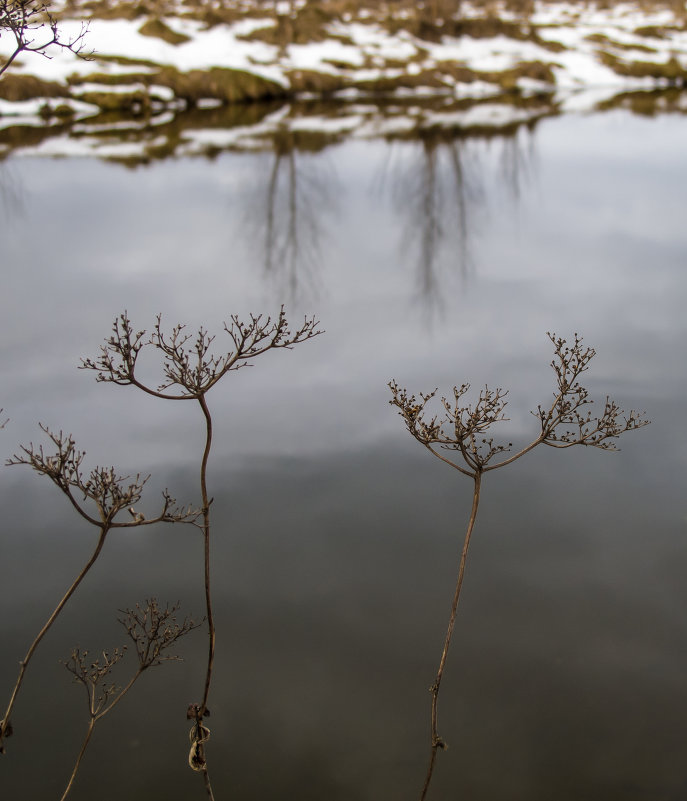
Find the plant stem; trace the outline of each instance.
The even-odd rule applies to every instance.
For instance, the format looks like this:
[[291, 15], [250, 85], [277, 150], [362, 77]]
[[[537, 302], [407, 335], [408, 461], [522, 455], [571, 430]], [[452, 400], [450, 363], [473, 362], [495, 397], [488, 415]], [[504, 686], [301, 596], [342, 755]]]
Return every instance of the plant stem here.
[[[206, 441], [201, 465], [200, 478], [203, 513], [204, 563], [204, 577], [206, 608], [206, 614], [208, 625], [208, 657], [204, 692], [200, 710], [201, 717], [207, 713], [207, 706], [214, 662], [215, 642], [215, 629], [213, 615], [210, 580], [210, 514], [209, 510], [210, 502], [207, 491], [207, 467], [212, 441], [212, 418], [204, 396], [202, 393], [198, 399], [206, 421]], [[205, 788], [210, 801], [214, 801], [214, 797], [207, 768], [206, 766], [202, 771]]]
[[203, 769], [203, 775], [204, 783], [207, 794], [210, 801], [214, 801], [214, 797], [207, 769]]
[[76, 760], [71, 776], [60, 801], [65, 801], [69, 793], [74, 782], [75, 778], [88, 745], [98, 717], [92, 716], [79, 753]]
[[423, 801], [426, 797], [432, 777], [438, 749], [447, 747], [445, 743], [438, 734], [437, 723], [439, 690], [446, 662], [456, 618], [457, 610], [465, 569], [470, 541], [476, 518], [480, 499], [480, 493], [482, 470], [477, 470], [474, 474], [474, 486], [472, 507], [461, 555], [458, 574], [445, 641], [435, 680], [430, 690], [432, 695], [431, 714], [431, 749], [427, 773], [419, 801]]
[[210, 513], [209, 508], [210, 502], [208, 497], [206, 480], [207, 472], [207, 465], [211, 448], [212, 438], [212, 418], [204, 396], [200, 394], [198, 399], [206, 421], [206, 441], [201, 465], [200, 478], [203, 513], [204, 563], [204, 578], [207, 620], [208, 624], [208, 658], [204, 692], [201, 707], [201, 715], [205, 715], [210, 688], [214, 661], [215, 641], [215, 635], [210, 584]]
[[102, 524], [97, 545], [91, 557], [67, 591], [32, 643], [20, 665], [19, 675], [3, 718], [0, 722], [0, 753], [4, 753], [4, 747], [2, 741], [10, 722], [10, 716], [30, 660], [39, 644], [54, 622], [68, 601], [97, 559], [103, 547], [106, 536], [110, 528], [109, 524]]
[[70, 791], [91, 738], [96, 723], [110, 711], [125, 696], [142, 673], [144, 669], [139, 667], [137, 671], [126, 686], [119, 692], [114, 700], [107, 706], [99, 712], [95, 712], [95, 700], [93, 695], [90, 695], [89, 702], [91, 715], [88, 728], [67, 786], [60, 800], [65, 801]]

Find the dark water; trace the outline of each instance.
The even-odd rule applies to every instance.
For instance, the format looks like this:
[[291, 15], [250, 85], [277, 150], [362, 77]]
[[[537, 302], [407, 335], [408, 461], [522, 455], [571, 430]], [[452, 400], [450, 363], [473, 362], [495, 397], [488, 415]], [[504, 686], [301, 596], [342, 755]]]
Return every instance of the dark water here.
[[[387, 402], [391, 377], [415, 392], [467, 382], [511, 389], [504, 439], [523, 444], [536, 430], [528, 411], [552, 397], [549, 332], [581, 333], [597, 350], [587, 385], [601, 401], [610, 392], [625, 408], [646, 409], [653, 425], [626, 437], [621, 452], [537, 450], [516, 464], [486, 476], [455, 636], [442, 690], [439, 729], [451, 748], [440, 756], [431, 797], [474, 801], [675, 800], [687, 798], [684, 752], [687, 709], [687, 565], [685, 483], [687, 232], [684, 223], [687, 121], [677, 115], [646, 119], [615, 113], [550, 120], [514, 138], [394, 143], [350, 141], [315, 154], [228, 154], [212, 160], [179, 160], [133, 171], [89, 160], [12, 160], [3, 164], [2, 400], [9, 423], [0, 436], [4, 458], [40, 435], [38, 421], [73, 433], [90, 461], [153, 474], [144, 510], [151, 515], [164, 485], [181, 500], [195, 501], [203, 425], [198, 408], [148, 399], [132, 389], [100, 385], [76, 367], [80, 356], [94, 355], [116, 314], [126, 308], [136, 327], [150, 327], [156, 316], [218, 331], [231, 313], [274, 312], [285, 302], [290, 318], [316, 313], [327, 333], [306, 345], [262, 356], [256, 366], [231, 375], [208, 397], [217, 423], [210, 475], [214, 520], [213, 573], [218, 645], [208, 756], [217, 799], [417, 799], [429, 742], [429, 688], [439, 658], [470, 499], [470, 485], [414, 443]], [[124, 643], [116, 611], [154, 594], [202, 617], [202, 542], [193, 529], [167, 527], [112, 534], [100, 559], [33, 661], [14, 714], [15, 733], [0, 764], [2, 798], [59, 799], [88, 721], [84, 694], [60, 663], [76, 644], [94, 652]], [[185, 659], [149, 670], [123, 705], [99, 723], [71, 798], [203, 799], [202, 781], [188, 769], [186, 707], [203, 692], [205, 639], [198, 630], [179, 648]], [[5, 701], [26, 647], [94, 545], [94, 535], [45, 479], [16, 466], [2, 471], [0, 681]]]

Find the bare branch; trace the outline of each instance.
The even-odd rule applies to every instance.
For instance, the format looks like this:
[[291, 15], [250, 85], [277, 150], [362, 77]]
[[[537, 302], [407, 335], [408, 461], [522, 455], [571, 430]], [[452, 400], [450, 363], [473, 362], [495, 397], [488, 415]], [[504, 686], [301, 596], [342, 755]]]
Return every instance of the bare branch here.
[[57, 47], [71, 52], [78, 56], [82, 54], [85, 36], [88, 30], [87, 24], [83, 23], [78, 34], [70, 38], [63, 39], [56, 20], [49, 8], [48, 4], [35, 0], [0, 0], [0, 36], [8, 32], [14, 39], [15, 45], [13, 51], [0, 66], [0, 77], [22, 52], [36, 53], [51, 59], [48, 51], [52, 48]]

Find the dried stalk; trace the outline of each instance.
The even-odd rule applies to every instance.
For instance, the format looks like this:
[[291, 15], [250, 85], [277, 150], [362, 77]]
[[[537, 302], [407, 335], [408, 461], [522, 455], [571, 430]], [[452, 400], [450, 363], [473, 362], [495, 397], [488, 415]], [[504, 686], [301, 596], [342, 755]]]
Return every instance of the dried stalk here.
[[[203, 721], [209, 714], [208, 704], [213, 672], [216, 637], [212, 605], [210, 544], [211, 530], [210, 508], [212, 501], [207, 489], [207, 470], [212, 444], [213, 429], [211, 413], [206, 400], [207, 393], [228, 373], [251, 365], [252, 360], [272, 349], [291, 348], [320, 334], [316, 318], [305, 318], [299, 329], [290, 331], [283, 306], [275, 320], [252, 315], [245, 323], [234, 314], [223, 327], [233, 347], [216, 357], [211, 350], [214, 338], [202, 326], [195, 335], [187, 334], [185, 326], [179, 324], [173, 327], [170, 334], [163, 333], [160, 314], [150, 337], [145, 339], [145, 330], [135, 332], [126, 312], [114, 321], [112, 333], [96, 358], [83, 360], [80, 367], [96, 371], [96, 381], [126, 386], [131, 385], [154, 397], [167, 400], [197, 401], [205, 421], [205, 438], [200, 469], [200, 484], [202, 524], [198, 524], [203, 536], [204, 556], [204, 583], [208, 632], [208, 652], [205, 679], [201, 703], [188, 706], [187, 717], [194, 720], [190, 737], [192, 745], [189, 763], [194, 770], [202, 773], [208, 797], [214, 800], [205, 757], [205, 744], [210, 734]], [[147, 345], [159, 351], [162, 358], [163, 380], [156, 388], [139, 379], [136, 371], [139, 354]]]
[[[47, 476], [64, 494], [80, 516], [100, 531], [96, 548], [65, 593], [34, 639], [20, 664], [20, 670], [4, 715], [0, 723], [0, 754], [5, 752], [3, 740], [13, 733], [11, 715], [29, 663], [40, 643], [101, 553], [107, 536], [112, 529], [137, 527], [162, 522], [194, 522], [200, 513], [190, 508], [180, 509], [166, 489], [163, 493], [163, 504], [158, 516], [149, 519], [133, 508], [140, 501], [144, 487], [149, 477], [118, 476], [113, 467], [95, 467], [86, 478], [81, 467], [86, 453], [78, 451], [72, 436], [53, 432], [45, 426], [40, 426], [56, 448], [55, 454], [46, 455], [42, 445], [35, 447], [31, 444], [7, 461], [8, 465], [26, 464], [39, 474]], [[126, 522], [116, 520], [117, 516], [127, 509], [132, 519]]]
[[[582, 338], [575, 334], [573, 343], [569, 347], [565, 339], [547, 333], [554, 347], [554, 358], [550, 364], [556, 375], [556, 387], [552, 404], [539, 407], [531, 413], [539, 420], [540, 432], [529, 444], [510, 456], [503, 456], [511, 451], [512, 443], [498, 444], [487, 434], [494, 423], [505, 421], [506, 391], [487, 387], [481, 390], [474, 406], [464, 404], [463, 399], [470, 387], [469, 383], [454, 388], [452, 401], [442, 396], [443, 416], [433, 415], [425, 419], [426, 405], [435, 397], [437, 390], [426, 394], [410, 395], [392, 380], [389, 384], [392, 394], [391, 404], [398, 408], [409, 432], [436, 457], [472, 479], [474, 484], [472, 507], [462, 550], [446, 636], [435, 680], [431, 687], [431, 746], [426, 776], [420, 795], [420, 801], [426, 799], [435, 766], [437, 751], [446, 748], [446, 743], [438, 734], [438, 697], [454, 627], [470, 542], [479, 506], [482, 477], [484, 473], [510, 464], [541, 444], [561, 449], [581, 445], [616, 451], [615, 440], [624, 433], [648, 425], [642, 414], [631, 410], [627, 415], [614, 401], [607, 397], [601, 415], [595, 416], [588, 407], [593, 403], [586, 388], [579, 381], [595, 354], [594, 349], [582, 346]], [[444, 455], [436, 448], [455, 453], [453, 458]]]
[[162, 608], [154, 597], [146, 601], [144, 606], [137, 604], [134, 609], [120, 610], [125, 617], [118, 619], [133, 642], [138, 658], [137, 669], [127, 684], [122, 689], [112, 683], [99, 688], [112, 669], [125, 655], [127, 648], [116, 649], [110, 654], [104, 650], [99, 658], [93, 661], [87, 660], [88, 652], [76, 648], [64, 664], [86, 691], [89, 711], [89, 724], [74, 766], [61, 800], [65, 801], [70, 792], [97, 722], [112, 710], [127, 694], [144, 671], [165, 661], [179, 661], [181, 657], [164, 653], [183, 636], [200, 625], [191, 618], [186, 618], [179, 624], [174, 614], [179, 608], [179, 604]]

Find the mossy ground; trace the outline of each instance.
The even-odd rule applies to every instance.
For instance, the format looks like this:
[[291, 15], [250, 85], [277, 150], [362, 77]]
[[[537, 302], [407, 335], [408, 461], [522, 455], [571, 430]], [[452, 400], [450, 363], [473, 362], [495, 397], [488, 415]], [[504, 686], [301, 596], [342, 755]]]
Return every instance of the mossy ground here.
[[159, 18], [150, 18], [138, 29], [140, 34], [148, 36], [159, 38], [168, 43], [174, 45], [178, 45], [190, 40], [188, 36], [174, 31]]
[[647, 78], [666, 81], [672, 84], [683, 86], [687, 85], [687, 70], [673, 55], [665, 62], [626, 60], [613, 53], [606, 51], [599, 51], [599, 57], [600, 61], [618, 74], [625, 77], [642, 78]]
[[8, 101], [15, 102], [39, 98], [70, 97], [69, 88], [60, 83], [43, 80], [34, 76], [13, 73], [9, 70], [0, 81], [0, 98]]

